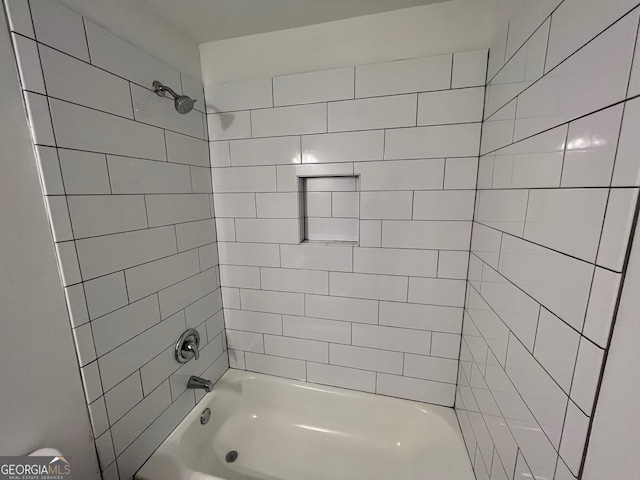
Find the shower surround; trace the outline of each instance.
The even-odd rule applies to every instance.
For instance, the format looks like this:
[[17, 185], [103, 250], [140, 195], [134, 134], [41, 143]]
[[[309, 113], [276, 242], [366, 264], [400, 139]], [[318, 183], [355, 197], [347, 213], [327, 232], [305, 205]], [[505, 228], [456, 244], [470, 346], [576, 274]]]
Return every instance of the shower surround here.
[[[48, 212], [103, 479], [129, 479], [203, 395], [185, 388], [189, 375], [203, 375], [215, 381], [228, 369], [217, 261], [205, 116], [196, 109], [184, 117], [174, 111], [173, 101], [153, 94], [152, 82], [157, 79], [198, 100], [195, 108], [204, 109], [202, 85], [56, 2], [47, 0], [9, 0], [6, 4]], [[181, 366], [174, 360], [173, 345], [186, 328], [197, 328], [201, 339], [200, 359]]]
[[[479, 149], [487, 50], [420, 58], [209, 86], [206, 90], [215, 211], [226, 330], [231, 367], [448, 406], [454, 402]], [[308, 231], [328, 240], [302, 243], [305, 237], [304, 217], [308, 217]]]

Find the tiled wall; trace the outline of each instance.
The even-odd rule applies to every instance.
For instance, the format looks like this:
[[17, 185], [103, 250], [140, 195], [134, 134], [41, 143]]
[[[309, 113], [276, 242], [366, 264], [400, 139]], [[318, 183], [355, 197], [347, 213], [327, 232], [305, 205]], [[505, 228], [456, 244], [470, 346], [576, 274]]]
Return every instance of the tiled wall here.
[[[207, 105], [222, 289], [231, 367], [382, 394], [452, 406], [454, 401], [477, 170], [487, 51], [475, 51], [263, 79], [205, 87]], [[348, 214], [357, 217], [358, 245], [301, 244], [300, 177], [357, 175], [358, 210]]]
[[[202, 85], [51, 0], [7, 0], [11, 28], [41, 173], [42, 184], [48, 209], [100, 463], [104, 479], [128, 479], [197, 402], [202, 393], [185, 390], [188, 376], [194, 374], [217, 380], [228, 367], [224, 335], [205, 115], [198, 110], [182, 116], [175, 112], [171, 100], [159, 98], [149, 88], [156, 79], [199, 100], [195, 107], [204, 110]], [[201, 359], [181, 365], [173, 358], [173, 344], [187, 327], [197, 328], [201, 337]]]
[[583, 453], [595, 406], [596, 392], [614, 318], [619, 289], [625, 268], [628, 240], [633, 227], [640, 176], [638, 133], [640, 114], [640, 58], [636, 43], [640, 11], [637, 1], [546, 0], [534, 2], [521, 0], [515, 3], [514, 15], [498, 36], [490, 54], [486, 104], [469, 270], [456, 410], [478, 479], [541, 479], [572, 480], [580, 475]]

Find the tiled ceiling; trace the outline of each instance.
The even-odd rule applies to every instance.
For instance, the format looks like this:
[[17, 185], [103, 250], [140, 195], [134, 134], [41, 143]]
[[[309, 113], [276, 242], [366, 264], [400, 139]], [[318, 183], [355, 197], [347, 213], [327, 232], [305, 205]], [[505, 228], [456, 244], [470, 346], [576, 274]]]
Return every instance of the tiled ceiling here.
[[140, 0], [140, 4], [157, 14], [197, 43], [207, 42], [304, 26], [406, 8], [442, 2], [446, 0], [180, 0]]

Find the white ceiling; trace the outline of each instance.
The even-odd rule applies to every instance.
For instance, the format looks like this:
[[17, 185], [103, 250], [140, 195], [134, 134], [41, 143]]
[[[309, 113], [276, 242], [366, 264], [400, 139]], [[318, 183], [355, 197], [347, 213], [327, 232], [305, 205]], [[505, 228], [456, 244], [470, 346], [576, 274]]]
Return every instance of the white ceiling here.
[[198, 44], [206, 42], [298, 27], [423, 5], [442, 2], [446, 0], [139, 0], [140, 4], [154, 12]]

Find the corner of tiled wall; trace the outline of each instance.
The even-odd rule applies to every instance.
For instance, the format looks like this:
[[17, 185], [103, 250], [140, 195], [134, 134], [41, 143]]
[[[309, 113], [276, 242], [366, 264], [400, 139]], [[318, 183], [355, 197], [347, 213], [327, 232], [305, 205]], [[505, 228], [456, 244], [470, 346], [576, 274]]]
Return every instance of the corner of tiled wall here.
[[[46, 202], [102, 473], [105, 479], [129, 479], [203, 395], [185, 388], [188, 375], [201, 375], [215, 381], [228, 369], [220, 284], [206, 120], [202, 85], [52, 0], [5, 0]], [[185, 328], [197, 328], [201, 338], [201, 359], [180, 366], [173, 357], [173, 345]], [[156, 79], [198, 100], [194, 111], [184, 116], [174, 111], [172, 101], [155, 96], [150, 86]]]
[[579, 477], [600, 377], [626, 261], [627, 247], [637, 206], [640, 165], [637, 154], [638, 102], [638, 64], [632, 66], [638, 28], [639, 9], [636, 1], [609, 1], [604, 9], [598, 2], [548, 0], [533, 2], [517, 0], [509, 23], [501, 29], [491, 50], [478, 177], [477, 201], [473, 228], [456, 409], [477, 479], [511, 479], [538, 478], [569, 480]]
[[[482, 50], [205, 86], [224, 305], [231, 367], [374, 393], [452, 406], [454, 401], [476, 181], [488, 51]], [[356, 243], [322, 242], [302, 243], [300, 223], [306, 212], [300, 207], [301, 177], [357, 177], [357, 187], [349, 186], [349, 195], [357, 195], [342, 228], [346, 229], [343, 240], [353, 240], [352, 220], [358, 235]], [[339, 191], [330, 192], [306, 205], [308, 216], [336, 220]]]

